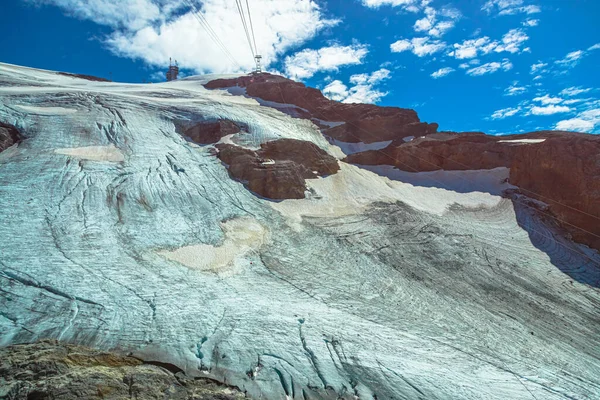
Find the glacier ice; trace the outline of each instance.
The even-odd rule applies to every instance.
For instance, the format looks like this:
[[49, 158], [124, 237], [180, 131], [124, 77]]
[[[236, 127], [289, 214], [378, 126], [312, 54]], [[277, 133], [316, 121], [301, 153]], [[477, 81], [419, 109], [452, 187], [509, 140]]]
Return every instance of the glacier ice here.
[[208, 146], [193, 145], [178, 134], [173, 121], [224, 118], [249, 127], [243, 139], [249, 145], [283, 137], [311, 141], [333, 154], [340, 154], [310, 121], [295, 118], [244, 96], [234, 96], [224, 90], [208, 91], [201, 85], [212, 77], [149, 85], [91, 82], [39, 70], [0, 64], [0, 120], [19, 127], [27, 140], [0, 154], [0, 234], [3, 239], [0, 257], [0, 345], [53, 338], [100, 348], [128, 351], [146, 359], [173, 363], [194, 376], [207, 376], [239, 387], [251, 396], [267, 398], [490, 399], [592, 399], [600, 397], [600, 278], [598, 253], [568, 240], [536, 214], [499, 195], [500, 172], [464, 172], [487, 184], [488, 192], [452, 187], [443, 188], [418, 183], [428, 176], [384, 176], [345, 163], [338, 174], [309, 181], [310, 195], [305, 199], [274, 202], [258, 198], [232, 179]]

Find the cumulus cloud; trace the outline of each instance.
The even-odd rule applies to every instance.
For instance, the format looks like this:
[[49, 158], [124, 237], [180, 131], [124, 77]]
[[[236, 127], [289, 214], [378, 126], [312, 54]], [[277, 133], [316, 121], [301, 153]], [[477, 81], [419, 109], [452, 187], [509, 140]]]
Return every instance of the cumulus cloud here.
[[[218, 73], [251, 70], [254, 64], [235, 3], [218, 0], [192, 0], [210, 26], [227, 48], [237, 63], [231, 61], [202, 26], [192, 12], [185, 0], [28, 0], [40, 4], [51, 4], [62, 8], [68, 14], [110, 27], [112, 31], [106, 40], [107, 47], [116, 55], [141, 60], [152, 66], [164, 67], [171, 57], [178, 60], [181, 67], [192, 69], [199, 73], [210, 72]], [[299, 46], [315, 36], [320, 30], [339, 24], [339, 20], [326, 18], [315, 0], [254, 0], [251, 5], [252, 16], [258, 50], [266, 67], [274, 62], [284, 53], [291, 48]]]
[[352, 75], [350, 78], [350, 82], [354, 84], [364, 85], [365, 84], [369, 84], [373, 85], [378, 83], [389, 78], [390, 76], [390, 69], [382, 68], [370, 74], [365, 73]]
[[[432, 7], [426, 6], [424, 9], [425, 16], [422, 18], [416, 21], [413, 28], [417, 32], [424, 32], [433, 37], [440, 37], [455, 26], [455, 21], [461, 18], [462, 14], [458, 10], [450, 8], [443, 8], [438, 11]], [[446, 20], [439, 20], [444, 18]]]
[[503, 36], [502, 40], [494, 49], [495, 52], [504, 52], [515, 53], [519, 52], [522, 44], [529, 39], [525, 32], [521, 29], [511, 29], [508, 33]]
[[349, 80], [355, 86], [349, 87], [339, 80], [335, 80], [329, 83], [323, 90], [325, 96], [333, 100], [340, 101], [344, 103], [376, 103], [388, 93], [383, 92], [375, 88], [375, 86], [390, 77], [390, 70], [383, 68], [368, 74], [367, 73], [352, 75]]
[[540, 72], [544, 72], [543, 69], [549, 64], [538, 61], [538, 63], [532, 65], [531, 68], [530, 72], [531, 74], [535, 74]]
[[574, 119], [563, 120], [558, 122], [555, 126], [555, 130], [571, 131], [582, 132], [590, 132], [594, 129], [595, 125], [592, 121], [586, 120], [579, 118], [572, 118]]
[[530, 27], [534, 27], [538, 25], [539, 23], [539, 19], [535, 19], [529, 18], [522, 22], [523, 26]]
[[491, 117], [493, 119], [503, 119], [512, 116], [516, 115], [521, 109], [520, 107], [515, 107], [517, 108], [507, 108], [498, 110], [493, 113]]
[[538, 102], [539, 102], [544, 105], [557, 104], [563, 103], [563, 99], [561, 98], [556, 97], [552, 97], [546, 94], [546, 95], [539, 97], [534, 98], [533, 101]]
[[514, 65], [507, 59], [505, 59], [501, 62], [493, 62], [487, 63], [477, 67], [467, 70], [466, 74], [473, 76], [479, 76], [487, 74], [495, 73], [499, 70], [508, 71], [512, 69]]
[[410, 40], [406, 39], [402, 39], [395, 42], [390, 45], [391, 52], [399, 52], [410, 51], [419, 57], [430, 55], [441, 51], [447, 47], [446, 43], [442, 41], [432, 39], [428, 37], [418, 37]]
[[600, 126], [600, 108], [593, 108], [580, 113], [574, 118], [561, 121], [556, 124], [555, 129], [561, 130], [565, 130], [583, 132], [587, 132], [594, 133], [597, 126]]
[[572, 110], [570, 108], [566, 106], [548, 105], [548, 106], [539, 107], [541, 106], [534, 106], [530, 108], [530, 113], [534, 115], [551, 115], [559, 113], [564, 113], [569, 112]]
[[518, 81], [514, 81], [511, 86], [505, 89], [505, 96], [514, 96], [525, 93], [527, 90], [527, 88], [523, 86], [519, 86], [519, 82]]
[[529, 38], [525, 32], [521, 29], [512, 29], [504, 35], [500, 41], [492, 41], [487, 36], [475, 39], [471, 39], [465, 40], [461, 43], [456, 43], [452, 45], [453, 49], [447, 55], [460, 59], [474, 58], [478, 56], [491, 53], [492, 51], [498, 53], [502, 52], [517, 53], [528, 49], [521, 50], [521, 47]]
[[489, 14], [497, 13], [499, 15], [512, 15], [522, 13], [529, 14], [533, 14], [541, 12], [540, 7], [532, 4], [526, 5], [523, 0], [489, 0], [483, 5], [482, 10], [487, 12]]
[[334, 80], [327, 85], [323, 90], [323, 94], [330, 99], [338, 101], [341, 101], [348, 97], [348, 88], [342, 81], [338, 80]]
[[482, 38], [467, 40], [463, 41], [463, 43], [457, 43], [453, 44], [454, 51], [450, 51], [448, 55], [452, 56], [458, 59], [463, 59], [474, 58], [479, 55], [486, 54], [490, 53], [497, 44], [491, 42], [489, 37], [482, 37]]
[[312, 77], [315, 73], [323, 71], [336, 71], [343, 66], [361, 64], [363, 59], [368, 52], [366, 46], [359, 44], [354, 44], [347, 46], [336, 45], [320, 48], [322, 49], [305, 49], [285, 58], [284, 62], [284, 66], [286, 74], [294, 79], [304, 79]]
[[448, 67], [444, 67], [446, 68], [442, 68], [432, 73], [431, 76], [432, 77], [435, 79], [437, 79], [446, 76], [451, 73], [455, 71], [455, 69]]

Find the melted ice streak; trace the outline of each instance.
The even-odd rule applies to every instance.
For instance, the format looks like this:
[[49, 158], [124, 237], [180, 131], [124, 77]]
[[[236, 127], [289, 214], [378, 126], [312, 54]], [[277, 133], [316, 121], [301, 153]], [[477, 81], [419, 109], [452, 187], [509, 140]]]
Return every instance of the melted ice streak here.
[[[90, 82], [0, 63], [0, 120], [20, 127], [28, 138], [0, 160], [0, 235], [4, 239], [0, 261], [0, 345], [54, 338], [106, 349], [126, 350], [150, 360], [174, 363], [194, 376], [208, 376], [237, 386], [254, 396], [269, 399], [293, 398], [430, 399], [593, 399], [600, 392], [600, 296], [598, 289], [582, 282], [597, 282], [599, 254], [562, 237], [527, 208], [518, 207], [493, 192], [433, 187], [398, 176], [387, 176], [343, 163], [339, 174], [308, 181], [312, 193], [306, 200], [274, 202], [257, 198], [229, 176], [225, 167], [211, 153], [211, 146], [194, 146], [176, 133], [172, 120], [191, 117], [224, 118], [249, 126], [249, 142], [259, 143], [281, 137], [312, 141], [328, 151], [334, 151], [313, 124], [222, 90], [206, 91], [200, 83], [217, 77], [204, 77], [151, 85]], [[123, 162], [87, 161], [90, 146], [113, 147], [123, 155]], [[78, 111], [73, 113], [40, 113], [49, 106]]]

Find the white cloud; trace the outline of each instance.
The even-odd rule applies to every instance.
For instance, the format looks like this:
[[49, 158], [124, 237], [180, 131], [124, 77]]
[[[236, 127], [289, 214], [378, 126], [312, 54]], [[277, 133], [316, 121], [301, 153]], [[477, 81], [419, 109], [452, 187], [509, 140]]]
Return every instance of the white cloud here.
[[363, 59], [368, 52], [366, 46], [359, 44], [354, 44], [349, 46], [345, 46], [335, 45], [318, 49], [305, 49], [285, 58], [284, 62], [284, 66], [286, 74], [294, 79], [306, 79], [321, 71], [337, 71], [341, 66], [361, 64]]
[[352, 75], [350, 78], [350, 82], [354, 84], [362, 85], [367, 84], [376, 84], [390, 77], [390, 70], [382, 68], [370, 74], [365, 73]]
[[600, 43], [598, 43], [588, 48], [588, 51], [591, 51], [600, 49]]
[[375, 85], [390, 77], [390, 71], [384, 68], [369, 74], [358, 74], [350, 76], [350, 82], [356, 86], [349, 88], [339, 80], [335, 80], [329, 83], [323, 90], [323, 94], [327, 97], [333, 100], [340, 101], [344, 103], [376, 103], [388, 93], [375, 89]]
[[503, 119], [512, 116], [516, 115], [521, 109], [520, 107], [515, 107], [517, 108], [507, 108], [495, 111], [490, 118], [495, 119]]
[[416, 0], [362, 0], [362, 4], [368, 7], [373, 8], [377, 8], [383, 6], [391, 6], [393, 7], [398, 6], [402, 6], [407, 7], [414, 6], [419, 2]]
[[536, 115], [551, 115], [555, 114], [560, 113], [570, 112], [572, 110], [568, 107], [564, 106], [551, 105], [550, 105], [542, 107], [536, 106], [531, 107], [530, 112], [531, 114]]
[[534, 27], [538, 25], [539, 23], [539, 19], [535, 19], [529, 18], [522, 22], [523, 26], [530, 27]]
[[570, 105], [585, 102], [592, 100], [591, 98], [587, 98], [585, 99], [568, 99], [563, 101], [563, 104], [568, 105]]
[[489, 37], [484, 37], [480, 38], [462, 41], [464, 42], [460, 44], [458, 43], [453, 44], [454, 50], [447, 54], [458, 59], [463, 59], [474, 58], [481, 54], [487, 54], [493, 50], [496, 45], [495, 43], [491, 43]]
[[544, 68], [549, 64], [538, 61], [538, 63], [532, 65], [531, 68], [531, 74], [535, 74], [539, 72], [537, 71], [543, 72], [545, 71], [540, 71]]
[[392, 52], [403, 52], [409, 50], [411, 50], [413, 46], [412, 45], [411, 41], [410, 41], [406, 39], [401, 39], [391, 44], [390, 47]]
[[527, 87], [519, 86], [517, 81], [514, 81], [512, 85], [505, 89], [505, 96], [513, 96], [521, 94], [527, 91]]
[[594, 132], [595, 127], [600, 125], [600, 108], [596, 108], [594, 109], [590, 109], [582, 112], [575, 118], [570, 119], [561, 121], [556, 124], [555, 129], [562, 130], [566, 130], [582, 132]]
[[362, 103], [373, 104], [378, 102], [382, 98], [388, 94], [387, 92], [382, 92], [378, 90], [373, 89], [373, 87], [368, 85], [358, 85], [350, 88], [350, 93], [348, 97], [341, 102], [346, 103]]
[[469, 69], [466, 73], [472, 76], [479, 76], [496, 72], [501, 69], [505, 71], [512, 69], [513, 65], [508, 59], [505, 59], [501, 62], [495, 62], [487, 63], [477, 67]]
[[172, 6], [166, 7], [168, 2], [164, 1], [140, 0], [123, 1], [121, 0], [26, 0], [31, 3], [41, 5], [53, 5], [61, 8], [71, 15], [77, 18], [91, 20], [99, 24], [109, 26], [116, 29], [119, 28], [134, 31], [142, 28], [156, 21], [165, 21], [175, 9], [182, 5], [182, 1], [174, 1]]
[[414, 26], [414, 30], [418, 32], [428, 31], [429, 30], [433, 27], [433, 23], [432, 22], [429, 18], [425, 17], [416, 21]]
[[435, 79], [446, 76], [451, 73], [455, 71], [454, 69], [449, 67], [445, 67], [438, 70], [431, 74], [431, 76]]
[[391, 44], [390, 47], [392, 52], [401, 52], [410, 50], [416, 55], [420, 57], [433, 54], [442, 50], [447, 47], [446, 43], [438, 40], [433, 40], [428, 37], [420, 37], [418, 38], [414, 38], [410, 40], [404, 39], [399, 40]]
[[564, 101], [562, 100], [564, 99], [556, 97], [552, 97], [546, 94], [546, 95], [539, 97], [534, 98], [533, 101], [539, 102], [544, 105], [557, 104], [558, 104]]
[[347, 97], [348, 97], [348, 88], [342, 81], [338, 80], [334, 80], [327, 85], [323, 90], [323, 94], [330, 99], [338, 101], [341, 101]]
[[565, 58], [560, 60], [555, 61], [555, 63], [565, 67], [573, 67], [577, 65], [585, 54], [583, 50], [577, 50], [579, 51], [574, 51], [567, 54]]
[[[444, 8], [439, 11], [431, 7], [426, 6], [424, 9], [425, 17], [422, 18], [416, 21], [413, 27], [416, 32], [425, 32], [429, 35], [435, 37], [440, 37], [455, 26], [455, 21], [461, 18], [462, 14], [458, 10], [450, 8]], [[439, 21], [439, 16], [447, 18], [447, 20]]]
[[542, 12], [539, 6], [533, 5], [524, 5], [524, 0], [488, 0], [481, 9], [489, 14], [496, 12], [500, 15], [512, 15], [520, 13], [531, 14]]
[[[118, 56], [139, 59], [152, 66], [164, 68], [170, 57], [178, 60], [181, 67], [192, 69], [199, 73], [210, 72], [217, 73], [252, 70], [254, 63], [241, 25], [237, 8], [234, 2], [224, 2], [220, 0], [203, 0], [201, 6], [202, 15], [239, 64], [232, 63], [194, 16], [186, 2], [181, 0], [28, 0], [40, 4], [49, 4], [61, 7], [70, 15], [91, 20], [99, 24], [109, 26], [113, 30], [106, 40], [107, 47]], [[267, 67], [290, 48], [299, 46], [315, 36], [322, 29], [339, 24], [339, 20], [325, 18], [315, 0], [253, 0], [251, 9], [258, 50], [263, 57], [263, 64]]]
[[581, 132], [591, 132], [594, 128], [595, 124], [593, 122], [585, 120], [578, 118], [572, 118], [574, 119], [563, 120], [559, 122], [554, 126], [556, 130], [570, 131]]
[[591, 88], [571, 87], [563, 89], [560, 93], [561, 95], [570, 97], [574, 96], [591, 91]]
[[497, 45], [494, 49], [495, 52], [503, 52], [516, 53], [520, 51], [520, 47], [523, 43], [529, 39], [525, 32], [521, 29], [512, 29], [502, 37], [502, 42]]
[[[474, 58], [480, 55], [488, 54], [493, 51], [498, 53], [503, 52], [516, 53], [521, 51], [521, 47], [522, 44], [529, 39], [526, 33], [521, 29], [512, 29], [504, 35], [501, 41], [491, 41], [489, 37], [481, 37], [481, 38], [465, 40], [461, 43], [457, 43], [453, 44], [453, 50], [448, 53], [448, 55], [460, 59]], [[524, 49], [523, 51], [527, 51], [530, 49]]]

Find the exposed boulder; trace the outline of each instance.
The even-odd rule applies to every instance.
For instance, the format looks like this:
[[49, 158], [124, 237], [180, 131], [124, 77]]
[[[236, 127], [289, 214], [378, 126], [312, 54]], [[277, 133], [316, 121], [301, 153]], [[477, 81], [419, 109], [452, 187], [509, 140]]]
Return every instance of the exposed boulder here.
[[410, 136], [420, 136], [436, 132], [439, 125], [421, 122], [414, 110], [391, 107], [381, 107], [369, 104], [346, 104], [328, 99], [317, 89], [307, 87], [303, 84], [275, 75], [264, 73], [229, 79], [220, 79], [208, 82], [205, 86], [210, 89], [223, 88], [238, 86], [246, 88], [247, 95], [278, 103], [293, 104], [308, 111], [311, 118], [327, 121], [346, 122], [344, 124], [324, 130], [325, 134], [331, 137], [342, 141], [355, 143], [359, 142], [368, 143], [398, 139]]
[[114, 353], [103, 352], [84, 347], [65, 344], [54, 341], [42, 341], [34, 344], [15, 345], [0, 349], [0, 398], [13, 400], [46, 399], [64, 400], [89, 399], [161, 399], [232, 400], [246, 398], [240, 391], [207, 379], [194, 379], [187, 377], [181, 372], [175, 373], [168, 368], [143, 362], [139, 359]]
[[284, 199], [299, 199], [304, 198], [306, 189], [305, 180], [336, 173], [339, 169], [338, 161], [311, 142], [288, 139], [281, 139], [262, 144], [260, 150], [255, 151], [228, 144], [217, 144], [218, 156], [228, 167], [229, 172], [232, 177], [243, 182], [248, 189], [266, 198], [279, 200]]
[[222, 137], [232, 134], [240, 133], [241, 129], [240, 126], [232, 121], [220, 119], [216, 121], [203, 121], [187, 127], [183, 129], [183, 135], [187, 137], [195, 143], [204, 145], [217, 143]]
[[17, 128], [12, 125], [0, 122], [0, 152], [1, 152], [21, 141], [22, 137]]

